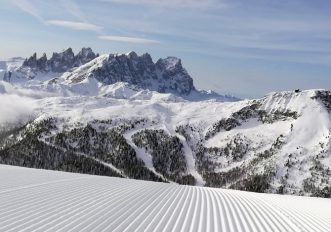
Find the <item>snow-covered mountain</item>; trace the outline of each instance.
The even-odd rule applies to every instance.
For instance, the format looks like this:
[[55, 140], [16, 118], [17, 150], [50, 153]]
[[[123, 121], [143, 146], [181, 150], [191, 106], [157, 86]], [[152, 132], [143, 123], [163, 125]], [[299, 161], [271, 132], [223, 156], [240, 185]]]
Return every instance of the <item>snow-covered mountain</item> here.
[[[300, 90], [272, 93], [260, 99], [239, 101], [233, 98], [195, 90], [192, 80], [178, 58], [166, 58], [153, 63], [149, 55], [139, 56], [132, 52], [125, 55], [101, 55], [90, 61], [63, 73], [37, 71], [33, 70], [34, 76], [28, 75], [33, 68], [24, 65], [13, 70], [10, 82], [0, 82], [0, 92], [2, 99], [9, 99], [0, 106], [5, 111], [0, 119], [2, 130], [0, 134], [0, 163], [101, 175], [126, 177], [130, 178], [237, 189], [248, 191], [331, 197], [331, 114], [331, 92], [326, 90]], [[9, 104], [14, 99], [22, 104]], [[165, 86], [162, 92], [158, 86]], [[24, 105], [23, 111], [18, 109]]]
[[195, 89], [193, 85], [193, 79], [188, 74], [186, 70], [182, 67], [180, 59], [173, 57], [169, 57], [165, 59], [160, 59], [154, 64], [150, 55], [146, 53], [140, 56], [133, 52], [128, 53], [130, 54], [114, 55], [112, 54], [108, 55], [104, 55], [82, 66], [65, 76], [65, 78], [72, 83], [80, 82], [87, 78], [93, 78], [103, 84], [109, 85], [119, 82], [125, 82], [136, 85], [142, 88], [153, 90], [160, 92], [170, 92], [177, 93], [181, 95], [188, 95]]
[[76, 56], [70, 48], [60, 53], [54, 53], [50, 59], [47, 59], [46, 54], [39, 58], [36, 53], [24, 61], [22, 65], [11, 71], [10, 75], [5, 73], [3, 80], [26, 87], [36, 89], [47, 89], [47, 91], [58, 92], [62, 95], [78, 94], [83, 95], [93, 95], [102, 94], [111, 85], [123, 82], [130, 85], [128, 92], [134, 89], [138, 92], [145, 91], [152, 91], [172, 94], [174, 98], [179, 97], [186, 100], [195, 101], [206, 100], [211, 99], [223, 101], [234, 101], [239, 100], [232, 96], [224, 96], [211, 91], [197, 91], [193, 84], [193, 80], [181, 63], [181, 59], [174, 57], [170, 57], [163, 59], [159, 59], [155, 64], [148, 53], [138, 56], [134, 51], [127, 54], [109, 54], [99, 55], [94, 53], [91, 48], [83, 48]]

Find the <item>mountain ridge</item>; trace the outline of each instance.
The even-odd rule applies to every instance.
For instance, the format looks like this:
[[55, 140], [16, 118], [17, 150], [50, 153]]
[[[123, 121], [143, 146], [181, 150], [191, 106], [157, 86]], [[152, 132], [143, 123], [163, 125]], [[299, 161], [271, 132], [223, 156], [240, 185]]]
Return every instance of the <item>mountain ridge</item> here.
[[[202, 97], [214, 94], [201, 92], [194, 89], [187, 95], [174, 92], [169, 85], [166, 93], [159, 93], [157, 84], [154, 89], [147, 86], [150, 80], [177, 80], [163, 77], [180, 75], [191, 89], [187, 71], [182, 67], [180, 59], [172, 57], [153, 62], [150, 56], [145, 54], [140, 56], [132, 53], [117, 55], [111, 54], [101, 55], [88, 62], [63, 73], [45, 72], [38, 72], [31, 78], [19, 68], [13, 70], [11, 82], [0, 82], [1, 107], [4, 112], [0, 120], [0, 163], [47, 169], [149, 180], [191, 185], [226, 188], [258, 192], [301, 195], [331, 198], [331, 90], [296, 90], [271, 93], [260, 99], [235, 100], [228, 98], [221, 100], [213, 96], [207, 99]], [[136, 76], [140, 84], [127, 82]]]
[[94, 59], [100, 55], [94, 53], [91, 48], [83, 48], [75, 55], [72, 49], [73, 48], [69, 48], [60, 53], [54, 52], [49, 60], [44, 52], [40, 58], [37, 58], [37, 54], [35, 53], [30, 57], [25, 59], [21, 67], [21, 68], [28, 67], [36, 71], [47, 72], [53, 72], [58, 73], [65, 72], [75, 67], [78, 67]]
[[[139, 88], [162, 93], [170, 93], [187, 100], [194, 101], [209, 100], [213, 99], [223, 101], [235, 101], [240, 99], [229, 95], [221, 95], [212, 91], [197, 90], [193, 83], [193, 79], [182, 65], [181, 59], [174, 57], [160, 58], [154, 63], [151, 57], [147, 52], [139, 56], [134, 51], [124, 54], [106, 54], [100, 55], [93, 52], [91, 48], [83, 48], [80, 52], [75, 55], [70, 47], [62, 52], [58, 53], [54, 53], [49, 60], [45, 54], [38, 59], [35, 53], [14, 70], [11, 70], [11, 74], [10, 81], [6, 72], [4, 80], [10, 82], [19, 82], [30, 87], [32, 82], [36, 89], [42, 81], [44, 86], [48, 84], [50, 89], [59, 89], [66, 88], [62, 91], [70, 91], [71, 88], [76, 89], [75, 85], [80, 86], [85, 85], [85, 89], [82, 94], [88, 94], [89, 89], [98, 88], [101, 86], [108, 86], [120, 82], [126, 82]], [[95, 79], [97, 83], [95, 83], [89, 79]], [[87, 86], [89, 82], [93, 86]]]

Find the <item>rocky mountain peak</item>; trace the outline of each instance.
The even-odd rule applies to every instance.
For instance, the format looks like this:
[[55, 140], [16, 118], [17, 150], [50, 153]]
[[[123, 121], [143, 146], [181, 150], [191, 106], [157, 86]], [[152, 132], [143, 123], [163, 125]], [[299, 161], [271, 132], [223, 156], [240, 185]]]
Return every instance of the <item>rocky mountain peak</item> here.
[[54, 52], [50, 58], [47, 58], [46, 54], [39, 58], [35, 52], [30, 58], [26, 59], [22, 66], [17, 70], [23, 73], [34, 74], [41, 72], [66, 73], [63, 78], [71, 83], [78, 83], [89, 78], [93, 78], [104, 85], [108, 85], [120, 82], [125, 82], [146, 89], [163, 93], [173, 93], [179, 95], [189, 95], [195, 88], [193, 84], [193, 80], [186, 70], [182, 65], [181, 59], [174, 57], [159, 59], [155, 64], [150, 54], [146, 53], [139, 55], [133, 51], [126, 54], [107, 54], [100, 56], [94, 53], [91, 48], [83, 48], [75, 55], [72, 49], [69, 48], [61, 52]]
[[78, 67], [96, 58], [98, 55], [93, 52], [91, 48], [83, 48], [76, 56], [73, 51], [71, 47], [59, 53], [54, 52], [51, 58], [47, 59], [45, 52], [38, 60], [36, 52], [29, 58], [25, 60], [22, 66], [31, 68], [35, 71], [43, 72], [47, 72], [52, 71], [50, 72], [60, 73], [65, 72], [75, 67]]
[[144, 53], [141, 57], [145, 62], [146, 60], [146, 63], [153, 63], [153, 61], [151, 55], [148, 53]]
[[164, 59], [159, 59], [156, 63], [156, 65], [162, 69], [170, 70], [174, 70], [176, 69], [178, 70], [183, 69], [181, 62], [181, 59], [180, 59], [176, 57], [168, 57]]
[[24, 60], [26, 61], [23, 62], [23, 66], [28, 66], [32, 68], [35, 68], [37, 65], [37, 55], [35, 52], [32, 56]]
[[77, 66], [77, 67], [90, 61], [94, 59], [99, 55], [97, 54], [95, 54], [91, 48], [82, 48], [82, 50], [76, 55], [75, 60], [75, 66]]
[[189, 95], [195, 88], [193, 84], [193, 80], [187, 72], [182, 66], [180, 58], [170, 57], [163, 59], [159, 59], [158, 62], [154, 63], [150, 54], [146, 53], [140, 56], [133, 52], [125, 54], [110, 54], [106, 56], [103, 56], [81, 66], [65, 77], [67, 79], [75, 83], [79, 82], [87, 78], [93, 78], [102, 83], [107, 85], [119, 82], [126, 82], [142, 88], [156, 91], [164, 93], [173, 93], [181, 95]]
[[139, 58], [137, 54], [133, 51], [132, 51], [128, 53], [127, 52], [127, 56], [129, 59], [136, 60]]

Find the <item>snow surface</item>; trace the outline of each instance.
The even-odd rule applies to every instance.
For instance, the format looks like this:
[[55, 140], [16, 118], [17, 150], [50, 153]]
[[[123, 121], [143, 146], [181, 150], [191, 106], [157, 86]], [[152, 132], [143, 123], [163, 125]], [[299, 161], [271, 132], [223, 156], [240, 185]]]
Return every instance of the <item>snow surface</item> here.
[[237, 232], [246, 231], [278, 231], [282, 232], [291, 231], [331, 231], [331, 201], [328, 199], [262, 194], [229, 190], [196, 187], [108, 177], [95, 176], [24, 168], [4, 165], [0, 165], [0, 231], [143, 231], [233, 231]]

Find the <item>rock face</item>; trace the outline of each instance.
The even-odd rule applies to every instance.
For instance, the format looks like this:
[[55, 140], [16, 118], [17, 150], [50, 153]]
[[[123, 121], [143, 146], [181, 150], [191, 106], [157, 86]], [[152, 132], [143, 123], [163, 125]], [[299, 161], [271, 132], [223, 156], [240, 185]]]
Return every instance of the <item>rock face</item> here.
[[193, 80], [182, 65], [180, 59], [174, 57], [170, 57], [163, 59], [159, 59], [155, 64], [148, 53], [138, 56], [134, 51], [127, 54], [114, 54], [104, 55], [86, 64], [81, 66], [69, 74], [65, 78], [75, 83], [79, 82], [88, 78], [94, 78], [100, 82], [107, 85], [116, 83], [117, 82], [125, 82], [136, 85], [139, 87], [146, 89], [153, 90], [163, 93], [173, 93], [181, 95], [189, 95], [195, 88], [193, 84]]
[[99, 55], [94, 53], [91, 48], [82, 48], [82, 49], [76, 56], [75, 55], [74, 66], [77, 67], [89, 62], [99, 56]]
[[191, 90], [195, 89], [193, 85], [193, 80], [189, 75], [186, 70], [182, 67], [181, 60], [175, 57], [169, 57], [165, 59], [159, 59], [156, 63], [157, 70], [159, 70], [162, 75], [163, 79], [168, 80], [170, 82], [168, 86], [164, 86], [167, 88], [174, 89], [179, 91], [185, 94], [187, 94], [191, 92]]
[[105, 85], [109, 85], [119, 82], [126, 82], [144, 89], [148, 89], [162, 93], [172, 93], [180, 95], [189, 95], [195, 88], [193, 84], [193, 80], [181, 63], [181, 59], [174, 57], [168, 57], [164, 59], [159, 59], [155, 64], [148, 53], [138, 56], [134, 51], [127, 54], [108, 54], [100, 56], [94, 53], [91, 48], [83, 48], [76, 56], [70, 47], [66, 50], [59, 53], [54, 53], [49, 60], [45, 54], [38, 59], [36, 52], [29, 58], [25, 60], [20, 68], [25, 74], [27, 69], [33, 71], [33, 73], [42, 72], [64, 73], [70, 71], [64, 75], [65, 79], [72, 83], [78, 83], [89, 78], [93, 78]]
[[91, 48], [83, 48], [76, 56], [73, 52], [71, 48], [69, 48], [63, 52], [57, 53], [53, 53], [52, 57], [48, 60], [45, 53], [38, 60], [36, 52], [29, 58], [24, 61], [22, 67], [28, 67], [35, 71], [46, 72], [52, 71], [50, 72], [60, 73], [65, 72], [73, 68], [84, 64], [94, 59], [98, 56], [93, 52]]

